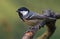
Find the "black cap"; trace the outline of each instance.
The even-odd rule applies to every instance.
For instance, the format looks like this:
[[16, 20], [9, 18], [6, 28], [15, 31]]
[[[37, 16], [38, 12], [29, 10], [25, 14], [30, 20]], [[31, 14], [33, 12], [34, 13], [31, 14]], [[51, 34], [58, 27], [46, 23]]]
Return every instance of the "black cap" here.
[[30, 10], [25, 7], [22, 7], [18, 9], [17, 12], [22, 11], [28, 11]]

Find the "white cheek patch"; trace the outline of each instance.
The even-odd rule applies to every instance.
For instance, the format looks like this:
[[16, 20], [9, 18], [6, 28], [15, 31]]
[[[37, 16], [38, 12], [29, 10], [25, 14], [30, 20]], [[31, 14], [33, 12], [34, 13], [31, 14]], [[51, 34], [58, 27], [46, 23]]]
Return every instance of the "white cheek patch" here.
[[23, 16], [28, 14], [28, 11], [21, 11], [19, 12], [23, 14]]

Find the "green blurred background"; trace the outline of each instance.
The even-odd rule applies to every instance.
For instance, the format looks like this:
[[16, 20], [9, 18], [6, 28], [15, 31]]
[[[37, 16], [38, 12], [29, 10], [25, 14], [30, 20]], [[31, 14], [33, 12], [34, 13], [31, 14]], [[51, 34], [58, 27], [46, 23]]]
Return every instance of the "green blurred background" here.
[[[42, 10], [50, 8], [51, 9], [55, 11], [56, 12], [60, 13], [60, 0], [0, 0], [0, 39], [21, 39], [24, 33], [28, 28], [28, 25], [24, 24], [19, 17], [16, 11], [17, 9], [24, 6], [30, 9], [31, 10], [41, 14]], [[60, 21], [59, 19], [56, 23], [56, 27], [57, 27], [56, 31], [51, 38], [52, 39], [60, 39]], [[42, 35], [45, 30], [45, 27], [43, 28], [37, 32], [37, 33], [34, 38], [34, 39], [41, 35], [41, 33]]]

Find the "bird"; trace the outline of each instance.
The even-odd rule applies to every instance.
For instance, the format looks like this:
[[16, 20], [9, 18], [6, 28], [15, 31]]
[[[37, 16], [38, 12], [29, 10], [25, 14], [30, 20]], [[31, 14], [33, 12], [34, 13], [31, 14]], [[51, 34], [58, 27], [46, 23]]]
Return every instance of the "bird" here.
[[53, 19], [55, 18], [44, 16], [46, 15], [42, 15], [32, 11], [25, 7], [20, 7], [22, 8], [17, 8], [19, 9], [15, 12], [18, 12], [19, 17], [23, 20], [22, 21], [26, 23], [27, 25], [32, 26], [37, 26], [35, 25], [44, 26], [45, 25], [45, 21], [42, 20], [49, 19]]
[[[55, 24], [57, 19], [60, 19], [60, 14], [55, 14], [53, 11], [49, 10], [45, 10], [43, 14], [39, 14], [30, 10], [29, 9], [25, 7], [20, 7], [22, 8], [18, 8], [17, 13], [18, 11], [18, 14], [22, 21], [26, 23], [27, 25], [31, 26], [31, 29], [27, 31], [27, 34], [30, 32], [30, 35], [29, 35], [31, 38], [31, 32], [32, 34], [32, 38], [36, 32], [41, 28], [38, 27], [44, 27], [45, 24], [47, 27], [47, 32], [46, 32], [42, 35], [42, 39], [43, 38], [47, 39], [45, 38], [49, 39], [50, 36], [55, 32], [56, 28]], [[23, 37], [22, 39], [25, 39], [24, 36], [28, 36], [25, 34]], [[33, 25], [33, 29], [32, 27]], [[34, 28], [34, 26], [35, 26], [35, 27]]]

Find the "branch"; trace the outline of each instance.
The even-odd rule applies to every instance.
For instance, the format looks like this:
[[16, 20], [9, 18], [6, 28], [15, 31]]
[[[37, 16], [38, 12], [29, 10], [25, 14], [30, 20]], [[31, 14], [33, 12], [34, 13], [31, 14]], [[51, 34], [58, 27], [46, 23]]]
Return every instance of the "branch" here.
[[46, 28], [47, 28], [44, 34], [41, 34], [43, 35], [37, 38], [38, 39], [49, 39], [55, 31], [56, 27], [55, 25], [55, 21], [51, 22], [50, 22], [45, 25], [47, 25]]
[[34, 27], [27, 31], [22, 38], [23, 39], [33, 39], [33, 38], [36, 33], [41, 27], [37, 26], [39, 27], [34, 26]]
[[[45, 20], [47, 27], [47, 29], [44, 34], [41, 34], [43, 35], [38, 38], [39, 39], [49, 39], [54, 32], [55, 32], [56, 27], [55, 26], [55, 22], [57, 21], [54, 20], [52, 21], [46, 22]], [[41, 27], [42, 26], [37, 26], [39, 27], [35, 26], [29, 30], [27, 30], [29, 31], [25, 33], [22, 39], [33, 39], [33, 38], [36, 33]]]
[[33, 32], [29, 32], [25, 33], [22, 39], [32, 39], [34, 34]]

